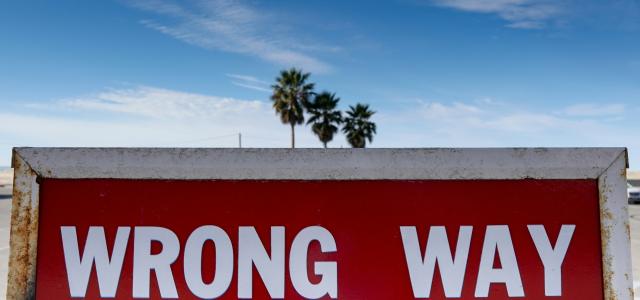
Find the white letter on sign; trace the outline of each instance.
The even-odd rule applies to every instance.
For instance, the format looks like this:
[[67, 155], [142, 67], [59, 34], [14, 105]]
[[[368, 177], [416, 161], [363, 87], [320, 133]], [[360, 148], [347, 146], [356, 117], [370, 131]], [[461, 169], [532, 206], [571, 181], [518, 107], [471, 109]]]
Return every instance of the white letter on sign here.
[[314, 262], [315, 274], [321, 276], [322, 280], [318, 284], [314, 284], [309, 281], [307, 267], [308, 247], [312, 241], [317, 240], [320, 244], [320, 248], [322, 252], [333, 252], [337, 251], [336, 243], [331, 233], [323, 227], [317, 226], [311, 226], [300, 231], [293, 241], [291, 246], [289, 262], [290, 275], [293, 286], [300, 295], [307, 299], [318, 299], [328, 294], [332, 298], [337, 298], [337, 262]]
[[[224, 294], [230, 285], [233, 275], [233, 263], [234, 255], [231, 240], [224, 230], [216, 226], [209, 225], [197, 228], [188, 238], [184, 251], [184, 274], [187, 285], [193, 294], [200, 298], [207, 299], [214, 299]], [[202, 252], [204, 244], [210, 239], [215, 245], [215, 270], [213, 282], [208, 284], [203, 282], [202, 275]]]
[[95, 262], [97, 276], [100, 294], [101, 297], [114, 298], [116, 293], [124, 258], [130, 231], [130, 227], [118, 227], [111, 258], [109, 258], [106, 242], [104, 228], [92, 226], [89, 229], [82, 257], [80, 257], [79, 253], [76, 228], [72, 226], [61, 226], [61, 232], [64, 255], [70, 292], [71, 297], [85, 297], [87, 286], [89, 281], [93, 263]]
[[562, 278], [561, 267], [570, 243], [573, 234], [575, 229], [575, 225], [562, 225], [559, 235], [557, 239], [555, 249], [552, 247], [543, 225], [528, 225], [529, 231], [543, 264], [545, 273], [545, 296], [562, 296]]
[[[475, 297], [488, 297], [489, 288], [492, 283], [505, 283], [509, 297], [525, 297], [523, 287], [509, 229], [507, 225], [494, 225], [492, 226], [487, 226], [486, 232], [484, 240], [475, 293]], [[501, 263], [501, 269], [493, 269], [496, 250]]]
[[285, 269], [285, 229], [281, 226], [273, 226], [271, 229], [271, 258], [267, 253], [254, 227], [239, 227], [238, 264], [238, 298], [245, 299], [249, 299], [253, 297], [252, 292], [252, 276], [254, 264], [266, 287], [271, 298], [284, 299]]
[[[178, 238], [175, 233], [168, 229], [160, 227], [136, 227], [134, 237], [133, 289], [133, 298], [149, 298], [150, 282], [150, 272], [154, 269], [162, 298], [178, 298], [178, 296], [170, 265], [178, 258], [180, 250], [180, 244]], [[151, 250], [152, 241], [156, 241], [161, 243], [162, 249], [160, 253], [152, 255]]]
[[415, 227], [401, 226], [400, 229], [413, 292], [415, 298], [429, 298], [436, 264], [438, 264], [446, 297], [452, 297], [459, 298], [461, 294], [471, 239], [472, 230], [472, 226], [461, 226], [459, 230], [458, 239], [456, 249], [456, 259], [452, 258], [452, 254], [450, 249], [446, 231], [444, 226], [432, 226], [430, 229], [424, 258], [422, 257]]

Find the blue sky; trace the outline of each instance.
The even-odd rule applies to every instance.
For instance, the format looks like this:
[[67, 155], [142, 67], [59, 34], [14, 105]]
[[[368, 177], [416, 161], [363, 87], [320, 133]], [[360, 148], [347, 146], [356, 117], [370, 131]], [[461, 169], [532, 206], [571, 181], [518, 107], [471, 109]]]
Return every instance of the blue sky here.
[[[238, 132], [242, 132], [244, 147], [288, 147], [289, 128], [279, 123], [269, 104], [269, 86], [279, 70], [293, 66], [309, 71], [318, 89], [338, 93], [343, 109], [358, 102], [369, 103], [376, 112], [374, 119], [380, 129], [371, 147], [629, 146], [632, 168], [640, 168], [640, 2], [629, 0], [596, 1], [588, 0], [492, 0], [288, 1], [73, 1], [4, 1], [0, 7], [0, 165], [9, 165], [12, 146], [131, 146], [236, 147]], [[308, 127], [297, 127], [298, 146], [321, 147]], [[339, 135], [328, 146], [347, 147], [344, 137]]]

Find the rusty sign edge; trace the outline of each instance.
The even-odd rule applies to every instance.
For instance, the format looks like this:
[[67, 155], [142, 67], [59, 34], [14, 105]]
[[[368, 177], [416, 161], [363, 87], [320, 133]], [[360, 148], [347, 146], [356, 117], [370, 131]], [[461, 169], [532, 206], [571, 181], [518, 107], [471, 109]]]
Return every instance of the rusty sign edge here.
[[37, 180], [38, 176], [25, 159], [14, 151], [12, 161], [12, 166], [14, 169], [14, 183], [13, 187], [10, 238], [9, 270], [7, 281], [7, 291], [6, 298], [19, 300], [35, 298], [35, 287], [38, 227], [39, 188]]
[[600, 218], [603, 264], [603, 280], [605, 291], [605, 300], [630, 300], [634, 299], [632, 267], [630, 241], [630, 229], [626, 188], [627, 151], [623, 151], [598, 178], [598, 184], [600, 207]]

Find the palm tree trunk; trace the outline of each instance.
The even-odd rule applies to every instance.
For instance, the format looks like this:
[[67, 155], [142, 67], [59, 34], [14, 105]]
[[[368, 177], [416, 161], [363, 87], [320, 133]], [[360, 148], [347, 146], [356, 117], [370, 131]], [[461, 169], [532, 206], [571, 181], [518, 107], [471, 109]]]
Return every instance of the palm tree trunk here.
[[327, 146], [327, 142], [323, 142], [324, 147], [326, 150]]
[[293, 123], [291, 123], [291, 147], [292, 149], [295, 148], [295, 128], [294, 130], [295, 124]]

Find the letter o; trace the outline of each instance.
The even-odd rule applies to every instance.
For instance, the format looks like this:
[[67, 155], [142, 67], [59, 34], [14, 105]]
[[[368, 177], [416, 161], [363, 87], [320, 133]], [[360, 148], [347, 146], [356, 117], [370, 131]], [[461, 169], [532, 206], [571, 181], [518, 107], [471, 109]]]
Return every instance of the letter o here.
[[[233, 276], [233, 249], [231, 241], [229, 237], [224, 230], [216, 226], [210, 225], [206, 225], [198, 228], [192, 232], [187, 241], [184, 251], [184, 274], [186, 283], [193, 294], [202, 299], [214, 299], [224, 294], [229, 287]], [[216, 267], [214, 275], [214, 280], [210, 283], [203, 282], [202, 275], [202, 252], [205, 242], [211, 240], [215, 245], [215, 251]]]

